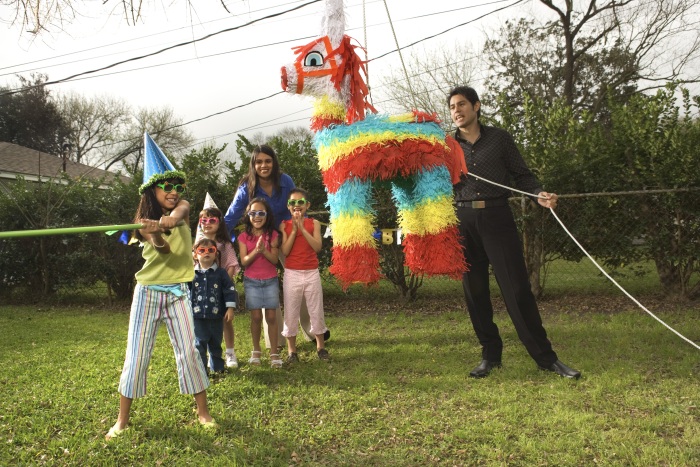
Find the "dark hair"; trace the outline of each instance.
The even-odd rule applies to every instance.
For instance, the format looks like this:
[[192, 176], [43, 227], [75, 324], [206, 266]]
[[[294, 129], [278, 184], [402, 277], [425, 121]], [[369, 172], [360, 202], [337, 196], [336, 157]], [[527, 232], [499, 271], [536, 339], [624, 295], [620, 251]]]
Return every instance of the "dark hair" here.
[[255, 192], [258, 184], [258, 176], [255, 167], [256, 156], [261, 153], [268, 155], [272, 158], [273, 164], [271, 175], [275, 191], [279, 191], [281, 172], [278, 159], [276, 153], [270, 146], [264, 144], [257, 146], [253, 149], [249, 165], [249, 172], [243, 176], [239, 182], [239, 187], [247, 182], [248, 197], [251, 199], [255, 196]]
[[[461, 95], [467, 100], [474, 106], [478, 102], [480, 102], [477, 92], [473, 88], [466, 86], [457, 86], [452, 89], [447, 97], [447, 104], [449, 107], [451, 98], [456, 95]], [[481, 112], [481, 107], [477, 111], [477, 120], [481, 119], [480, 118]]]
[[[145, 190], [141, 196], [140, 201], [133, 219], [133, 223], [139, 223], [141, 219], [145, 219], [160, 220], [163, 214], [162, 209], [155, 195], [155, 186], [153, 185], [145, 189]], [[144, 241], [144, 237], [140, 233], [139, 229], [135, 229], [133, 232], [133, 237], [140, 241]]]
[[[162, 181], [169, 181], [175, 183], [185, 183], [181, 178], [171, 178], [170, 179], [158, 180], [146, 188], [143, 192], [132, 223], [139, 223], [140, 219], [160, 220], [163, 214], [163, 210], [158, 201], [155, 193], [156, 187], [156, 183]], [[139, 241], [143, 241], [144, 239], [139, 230], [135, 229], [133, 232], [133, 236]]]
[[200, 246], [216, 246], [216, 242], [206, 237], [202, 236], [197, 240], [193, 246], [193, 250], [199, 247]]
[[203, 236], [202, 236], [194, 244], [192, 249], [195, 262], [197, 261], [196, 254], [196, 249], [201, 246], [212, 246], [217, 247], [216, 255], [215, 256], [217, 264], [221, 263], [220, 262], [220, 256], [221, 252], [219, 251], [215, 241]]
[[214, 217], [218, 218], [218, 227], [216, 232], [215, 237], [216, 242], [222, 243], [231, 242], [231, 239], [229, 235], [228, 230], [224, 222], [222, 211], [217, 208], [213, 207], [209, 207], [202, 210], [199, 214], [199, 220], [203, 217]]
[[291, 199], [291, 195], [297, 193], [298, 193], [302, 194], [303, 198], [307, 200], [308, 203], [309, 201], [309, 194], [305, 189], [298, 187], [294, 187], [296, 188], [291, 189], [289, 193], [288, 199]]
[[270, 205], [263, 197], [256, 197], [249, 202], [245, 210], [244, 220], [245, 230], [246, 233], [251, 236], [253, 235], [253, 225], [248, 214], [253, 204], [258, 203], [263, 204], [267, 213], [265, 218], [265, 222], [262, 227], [263, 232], [262, 235], [267, 235], [268, 241], [272, 245], [272, 233], [278, 229], [275, 228], [274, 217]]

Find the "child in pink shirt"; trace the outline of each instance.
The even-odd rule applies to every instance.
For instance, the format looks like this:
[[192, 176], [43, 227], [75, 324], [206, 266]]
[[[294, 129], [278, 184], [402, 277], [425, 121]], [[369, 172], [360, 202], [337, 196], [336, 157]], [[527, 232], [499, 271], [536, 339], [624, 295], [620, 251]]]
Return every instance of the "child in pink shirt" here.
[[[244, 286], [246, 307], [251, 313], [251, 332], [253, 343], [253, 349], [249, 363], [253, 365], [261, 365], [261, 353], [260, 340], [262, 324], [262, 310], [265, 309], [265, 317], [268, 327], [272, 352], [277, 350], [277, 332], [276, 310], [279, 306], [279, 283], [276, 266], [279, 260], [279, 233], [274, 227], [274, 221], [271, 209], [266, 200], [258, 197], [250, 201], [246, 209], [246, 215], [244, 219], [245, 230], [238, 238], [239, 251], [242, 264], [244, 268]], [[271, 368], [281, 368], [283, 363], [278, 353], [270, 353]]]

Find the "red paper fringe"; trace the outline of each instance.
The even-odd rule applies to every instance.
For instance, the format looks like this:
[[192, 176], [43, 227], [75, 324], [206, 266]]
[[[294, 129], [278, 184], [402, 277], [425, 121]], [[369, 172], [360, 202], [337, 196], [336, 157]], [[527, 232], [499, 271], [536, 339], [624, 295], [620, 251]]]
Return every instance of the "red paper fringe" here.
[[343, 122], [342, 120], [334, 118], [312, 117], [311, 120], [310, 128], [313, 132], [317, 132], [323, 129], [328, 127], [332, 124], [342, 124]]
[[401, 176], [406, 177], [426, 168], [445, 165], [446, 148], [442, 144], [421, 140], [410, 139], [400, 144], [398, 141], [390, 141], [382, 144], [372, 143], [357, 149], [352, 155], [337, 162], [322, 174], [324, 183], [330, 193], [335, 193], [339, 188], [350, 176], [359, 178], [363, 180], [389, 180]]
[[364, 74], [366, 77], [366, 62], [362, 60], [355, 51], [356, 47], [351, 44], [351, 38], [345, 34], [338, 47], [332, 53], [342, 56], [340, 65], [337, 69], [335, 74], [331, 76], [331, 81], [334, 83], [336, 90], [341, 91], [342, 84], [345, 77], [349, 75], [350, 93], [350, 99], [348, 106], [346, 117], [346, 121], [348, 124], [364, 119], [365, 115], [365, 110], [376, 114], [376, 110], [367, 100], [369, 90], [362, 76]]
[[450, 151], [446, 153], [446, 164], [450, 173], [452, 184], [457, 184], [461, 179], [462, 175], [467, 176], [467, 169], [465, 156], [460, 144], [452, 137], [448, 135], [446, 138], [446, 143], [449, 147]]
[[415, 274], [425, 274], [429, 276], [438, 275], [444, 275], [456, 280], [461, 280], [462, 274], [468, 270], [460, 241], [457, 227], [453, 226], [437, 234], [421, 236], [413, 234], [407, 234], [403, 242], [406, 266]]
[[437, 113], [428, 113], [423, 111], [419, 111], [413, 108], [412, 112], [414, 116], [414, 121], [417, 123], [433, 122], [437, 123], [441, 123]]
[[332, 265], [329, 270], [339, 281], [344, 291], [354, 283], [361, 283], [367, 285], [376, 283], [380, 280], [381, 276], [379, 272], [379, 254], [377, 249], [369, 247], [354, 246], [347, 248], [333, 246], [332, 251]]

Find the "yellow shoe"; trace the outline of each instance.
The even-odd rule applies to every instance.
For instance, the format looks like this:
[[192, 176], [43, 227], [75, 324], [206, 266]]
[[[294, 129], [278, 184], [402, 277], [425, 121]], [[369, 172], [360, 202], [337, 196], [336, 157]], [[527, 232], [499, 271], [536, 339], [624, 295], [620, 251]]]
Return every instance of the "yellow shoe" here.
[[218, 429], [219, 426], [213, 417], [212, 420], [207, 422], [201, 422], [200, 420], [200, 425], [205, 429], [210, 430], [214, 430]]
[[111, 427], [107, 434], [105, 436], [105, 440], [108, 441], [115, 438], [119, 436], [129, 428], [119, 429], [115, 423], [115, 425]]

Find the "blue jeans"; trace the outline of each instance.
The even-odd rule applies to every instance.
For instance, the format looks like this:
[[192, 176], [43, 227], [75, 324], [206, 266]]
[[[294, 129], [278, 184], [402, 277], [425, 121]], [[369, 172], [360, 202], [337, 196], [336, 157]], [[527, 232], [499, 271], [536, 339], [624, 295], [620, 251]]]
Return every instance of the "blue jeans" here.
[[244, 287], [246, 307], [248, 310], [252, 310], [265, 308], [268, 309], [279, 309], [279, 282], [278, 277], [266, 279], [255, 279], [244, 276]]
[[224, 361], [222, 357], [222, 345], [224, 324], [223, 316], [219, 319], [194, 319], [195, 345], [200, 354], [204, 367], [207, 368], [207, 351], [209, 354], [209, 369], [214, 372], [220, 372], [224, 370]]

